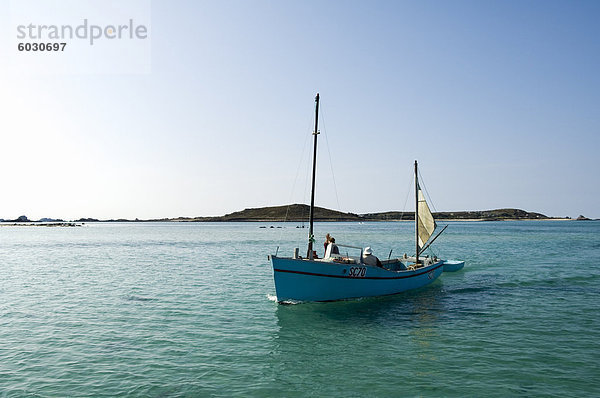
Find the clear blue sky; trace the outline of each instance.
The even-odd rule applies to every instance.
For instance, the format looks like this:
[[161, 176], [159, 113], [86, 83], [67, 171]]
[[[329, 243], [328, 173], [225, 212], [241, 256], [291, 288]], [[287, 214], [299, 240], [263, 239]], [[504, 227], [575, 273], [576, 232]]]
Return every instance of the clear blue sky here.
[[[320, 135], [317, 205], [356, 213], [404, 209], [415, 158], [419, 160], [423, 179], [437, 211], [479, 210], [512, 207], [557, 216], [600, 218], [600, 155], [600, 1], [153, 1], [150, 26], [151, 64], [150, 73], [18, 74], [0, 57], [0, 132], [2, 136], [0, 218], [14, 218], [26, 213], [31, 218], [141, 218], [219, 215], [247, 208], [309, 201], [306, 180], [315, 92], [321, 93], [323, 116]], [[7, 2], [2, 0], [0, 51], [14, 53]], [[92, 19], [98, 7], [90, 7], [87, 17]]]

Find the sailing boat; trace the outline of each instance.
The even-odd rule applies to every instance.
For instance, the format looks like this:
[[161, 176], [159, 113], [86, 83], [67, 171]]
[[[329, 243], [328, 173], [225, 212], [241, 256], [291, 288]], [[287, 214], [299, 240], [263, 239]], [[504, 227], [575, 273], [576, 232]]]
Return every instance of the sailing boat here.
[[381, 261], [374, 265], [367, 264], [364, 260], [370, 253], [370, 248], [336, 244], [339, 247], [356, 250], [359, 254], [354, 256], [333, 254], [333, 243], [329, 244], [323, 258], [316, 258], [313, 248], [314, 238], [313, 229], [317, 146], [319, 102], [318, 92], [315, 98], [315, 127], [313, 132], [314, 142], [312, 172], [312, 184], [307, 253], [305, 258], [299, 256], [299, 248], [294, 249], [293, 257], [269, 256], [273, 269], [277, 300], [281, 303], [299, 301], [331, 301], [354, 298], [395, 294], [425, 286], [436, 280], [443, 273], [444, 261], [435, 257], [424, 257], [420, 254], [436, 239], [443, 230], [430, 241], [432, 235], [436, 227], [435, 221], [419, 185], [417, 160], [414, 164], [415, 181], [415, 257], [410, 257], [405, 254], [403, 257]]

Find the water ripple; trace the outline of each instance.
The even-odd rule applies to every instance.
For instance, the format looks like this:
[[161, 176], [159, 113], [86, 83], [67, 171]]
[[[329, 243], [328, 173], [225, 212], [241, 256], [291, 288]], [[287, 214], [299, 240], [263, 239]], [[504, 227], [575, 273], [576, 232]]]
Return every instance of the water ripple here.
[[[597, 361], [600, 343], [600, 285], [600, 223], [527, 222], [523, 223], [457, 223], [437, 248], [446, 255], [468, 260], [464, 271], [445, 275], [427, 288], [393, 296], [328, 303], [276, 304], [267, 247], [291, 254], [306, 232], [288, 228], [283, 231], [257, 230], [258, 224], [158, 224], [96, 225], [70, 230], [0, 228], [0, 263], [4, 267], [0, 285], [0, 396], [103, 396], [210, 396], [214, 397], [317, 396], [599, 396]], [[316, 226], [323, 236], [325, 229], [344, 242], [368, 243], [379, 252], [387, 252], [400, 241], [413, 239], [410, 226], [396, 223], [354, 226], [338, 222]], [[572, 265], [573, 247], [587, 254]]]

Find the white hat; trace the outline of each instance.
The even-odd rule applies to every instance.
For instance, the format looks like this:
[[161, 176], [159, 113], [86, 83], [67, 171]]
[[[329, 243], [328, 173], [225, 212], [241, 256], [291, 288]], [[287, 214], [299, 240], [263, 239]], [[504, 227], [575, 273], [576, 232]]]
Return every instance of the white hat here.
[[370, 247], [366, 247], [363, 251], [363, 254], [366, 255], [371, 255], [372, 253], [372, 251]]

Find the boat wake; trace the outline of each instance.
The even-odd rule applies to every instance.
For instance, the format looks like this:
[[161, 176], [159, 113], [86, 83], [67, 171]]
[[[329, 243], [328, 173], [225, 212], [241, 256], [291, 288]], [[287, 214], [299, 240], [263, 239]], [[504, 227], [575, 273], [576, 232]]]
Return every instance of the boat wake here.
[[[279, 304], [288, 305], [292, 305], [299, 304], [303, 303], [303, 301], [295, 300], [284, 300], [286, 301], [279, 302]], [[275, 302], [278, 302], [277, 297], [276, 295], [267, 294], [266, 296], [268, 300]]]
[[267, 294], [266, 296], [268, 300], [275, 302], [277, 302], [277, 297], [275, 295]]

